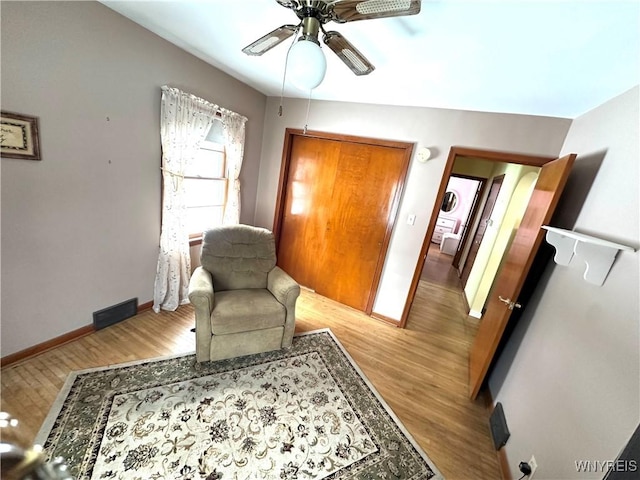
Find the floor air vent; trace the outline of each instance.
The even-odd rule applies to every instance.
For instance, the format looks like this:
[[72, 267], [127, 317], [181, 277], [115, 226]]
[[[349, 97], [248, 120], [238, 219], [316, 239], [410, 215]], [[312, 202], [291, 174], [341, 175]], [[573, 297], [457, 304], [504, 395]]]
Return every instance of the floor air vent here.
[[98, 330], [109, 326], [136, 315], [138, 304], [138, 298], [134, 298], [93, 313], [93, 320], [94, 328]]
[[510, 435], [507, 425], [502, 405], [499, 401], [496, 405], [490, 418], [490, 427], [495, 449], [498, 450], [505, 445]]

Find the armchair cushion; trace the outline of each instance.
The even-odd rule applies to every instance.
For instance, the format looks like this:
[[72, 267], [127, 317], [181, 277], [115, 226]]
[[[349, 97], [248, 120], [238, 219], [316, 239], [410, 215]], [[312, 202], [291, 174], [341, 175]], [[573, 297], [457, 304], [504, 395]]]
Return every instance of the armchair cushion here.
[[211, 326], [213, 335], [222, 335], [284, 326], [286, 317], [286, 310], [284, 305], [277, 301], [273, 295], [267, 290], [261, 289], [242, 289], [217, 292], [215, 296], [215, 307], [211, 316]]
[[275, 245], [272, 234], [269, 230], [245, 225], [235, 225], [217, 229], [213, 229], [205, 232], [201, 254], [201, 266], [212, 274], [214, 288], [216, 292], [227, 290], [267, 288], [267, 274], [276, 266], [276, 258]]

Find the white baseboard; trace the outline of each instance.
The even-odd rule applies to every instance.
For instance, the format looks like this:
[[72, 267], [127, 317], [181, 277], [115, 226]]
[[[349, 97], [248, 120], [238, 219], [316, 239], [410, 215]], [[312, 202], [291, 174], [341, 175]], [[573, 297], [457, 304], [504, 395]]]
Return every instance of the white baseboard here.
[[473, 310], [470, 310], [468, 314], [469, 316], [479, 319], [483, 318], [482, 317], [482, 312], [478, 312]]

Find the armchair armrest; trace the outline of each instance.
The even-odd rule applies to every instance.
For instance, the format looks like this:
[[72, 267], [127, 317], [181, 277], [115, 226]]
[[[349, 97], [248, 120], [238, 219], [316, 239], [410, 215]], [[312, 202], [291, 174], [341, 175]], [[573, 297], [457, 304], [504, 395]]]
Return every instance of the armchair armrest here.
[[300, 292], [300, 286], [285, 272], [277, 266], [269, 272], [267, 282], [267, 288], [278, 301], [286, 307], [286, 316], [282, 347], [287, 347], [291, 346], [293, 336], [295, 328], [295, 305]]
[[295, 305], [296, 300], [300, 293], [300, 286], [289, 275], [280, 268], [276, 266], [268, 273], [267, 288], [273, 294], [275, 298], [288, 308]]
[[188, 295], [190, 301], [194, 307], [195, 313], [197, 353], [197, 361], [205, 361], [209, 359], [208, 355], [212, 332], [211, 325], [211, 315], [214, 305], [214, 294], [213, 283], [211, 274], [200, 265], [193, 273], [189, 282]]
[[210, 315], [213, 309], [214, 301], [214, 292], [212, 278], [210, 273], [200, 266], [193, 273], [189, 283], [188, 294], [189, 299], [193, 305], [197, 308], [199, 307], [205, 309], [207, 315]]

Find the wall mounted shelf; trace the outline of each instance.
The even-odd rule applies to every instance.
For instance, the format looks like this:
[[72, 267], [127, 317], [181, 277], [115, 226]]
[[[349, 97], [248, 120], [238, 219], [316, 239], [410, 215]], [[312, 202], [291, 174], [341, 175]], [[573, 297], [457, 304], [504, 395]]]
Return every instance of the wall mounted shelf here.
[[587, 266], [583, 278], [590, 283], [602, 286], [612, 266], [616, 256], [620, 250], [635, 252], [634, 248], [577, 232], [549, 226], [542, 226], [543, 229], [547, 230], [546, 239], [556, 250], [554, 261], [559, 265], [567, 266], [575, 255], [583, 260]]

